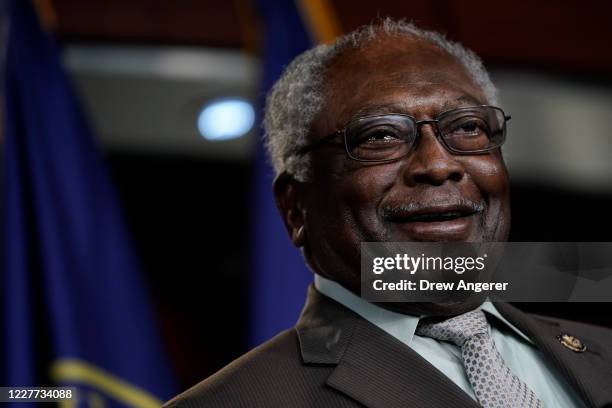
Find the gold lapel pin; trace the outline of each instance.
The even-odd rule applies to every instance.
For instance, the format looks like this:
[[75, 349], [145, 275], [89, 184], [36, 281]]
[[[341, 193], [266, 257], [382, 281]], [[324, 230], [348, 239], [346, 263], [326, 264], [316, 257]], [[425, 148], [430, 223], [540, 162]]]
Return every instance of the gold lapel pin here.
[[569, 334], [565, 333], [561, 333], [557, 338], [563, 346], [575, 352], [579, 352], [580, 353], [586, 351], [587, 347], [581, 340]]

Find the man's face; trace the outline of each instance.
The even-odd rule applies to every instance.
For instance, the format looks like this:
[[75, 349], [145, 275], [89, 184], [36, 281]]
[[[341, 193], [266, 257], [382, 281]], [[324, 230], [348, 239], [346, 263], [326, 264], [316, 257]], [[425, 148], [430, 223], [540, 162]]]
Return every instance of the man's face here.
[[[300, 186], [299, 209], [303, 231], [303, 243], [307, 260], [317, 273], [335, 280], [359, 294], [360, 242], [367, 241], [486, 241], [506, 240], [509, 228], [509, 184], [507, 171], [499, 149], [485, 154], [456, 155], [448, 151], [436, 137], [432, 124], [420, 126], [420, 136], [407, 157], [391, 163], [366, 163], [348, 159], [340, 136], [336, 142], [311, 152], [311, 180]], [[453, 57], [423, 41], [394, 37], [380, 37], [363, 49], [346, 52], [333, 62], [326, 75], [326, 104], [312, 126], [311, 143], [340, 129], [352, 118], [374, 114], [397, 113], [410, 115], [419, 120], [433, 119], [440, 113], [451, 109], [486, 104], [483, 93], [462, 66]]]

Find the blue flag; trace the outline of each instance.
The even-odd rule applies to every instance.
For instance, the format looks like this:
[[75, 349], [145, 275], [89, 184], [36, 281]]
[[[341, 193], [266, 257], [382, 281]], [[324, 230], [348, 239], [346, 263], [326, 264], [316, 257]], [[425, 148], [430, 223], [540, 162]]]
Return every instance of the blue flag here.
[[[250, 347], [257, 345], [283, 330], [294, 325], [304, 302], [307, 287], [314, 277], [308, 270], [300, 253], [291, 243], [281, 218], [275, 206], [272, 190], [273, 171], [260, 142], [257, 153], [254, 182], [253, 231], [253, 267], [251, 279]], [[300, 15], [293, 1], [279, 0], [260, 0], [258, 3], [263, 31], [263, 95], [267, 94], [286, 66], [293, 58], [313, 45]]]
[[62, 70], [52, 38], [41, 29], [31, 1], [15, 0], [9, 3], [10, 20], [5, 72], [4, 124], [5, 150], [4, 155], [3, 256], [0, 280], [1, 318], [3, 336], [0, 386], [32, 386], [57, 385], [78, 387], [79, 395], [78, 405], [117, 407], [153, 407], [172, 396], [175, 390], [147, 294], [147, 290], [108, 174], [65, 74]]

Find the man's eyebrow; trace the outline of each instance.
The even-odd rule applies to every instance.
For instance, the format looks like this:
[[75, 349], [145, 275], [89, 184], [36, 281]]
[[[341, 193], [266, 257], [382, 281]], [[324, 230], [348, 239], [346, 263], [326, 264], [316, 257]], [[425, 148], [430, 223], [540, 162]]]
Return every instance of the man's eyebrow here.
[[[363, 107], [355, 112], [351, 117], [350, 120], [357, 119], [366, 116], [371, 116], [398, 113], [409, 113], [409, 110], [405, 104], [395, 102], [393, 103], [372, 105]], [[483, 103], [475, 97], [470, 95], [463, 95], [453, 100], [447, 101], [441, 107], [441, 112], [461, 107], [474, 106], [482, 105]]]
[[443, 106], [443, 110], [447, 110], [464, 106], [472, 106], [483, 105], [482, 101], [479, 100], [475, 97], [471, 95], [462, 95], [451, 102], [447, 101]]
[[365, 116], [386, 115], [384, 114], [401, 113], [406, 112], [406, 105], [399, 103], [391, 103], [389, 104], [380, 104], [368, 106], [363, 107], [355, 112], [351, 117], [351, 120], [360, 118]]

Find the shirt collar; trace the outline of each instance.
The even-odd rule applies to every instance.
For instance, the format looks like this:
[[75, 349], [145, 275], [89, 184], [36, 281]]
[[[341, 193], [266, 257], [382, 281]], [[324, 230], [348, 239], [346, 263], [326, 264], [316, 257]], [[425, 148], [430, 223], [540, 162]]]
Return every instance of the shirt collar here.
[[531, 339], [512, 324], [505, 318], [499, 312], [492, 302], [486, 300], [479, 308], [491, 315], [496, 317], [496, 318], [520, 337], [528, 342], [533, 345], [536, 345]]
[[[367, 301], [351, 292], [336, 282], [315, 274], [314, 279], [315, 288], [322, 294], [331, 298], [359, 315], [363, 318], [404, 343], [409, 346], [411, 345], [418, 323], [422, 316], [414, 316], [397, 313], [380, 307]], [[503, 317], [491, 302], [486, 301], [479, 308], [496, 318], [508, 327], [516, 334], [530, 343], [534, 344], [527, 336]]]

